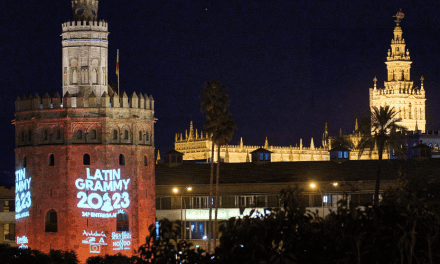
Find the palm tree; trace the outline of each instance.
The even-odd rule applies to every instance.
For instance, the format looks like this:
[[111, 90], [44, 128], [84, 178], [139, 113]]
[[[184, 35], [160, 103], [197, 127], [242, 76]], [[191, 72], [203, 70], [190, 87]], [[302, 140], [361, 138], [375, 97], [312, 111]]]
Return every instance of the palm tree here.
[[370, 157], [376, 145], [378, 152], [378, 165], [375, 188], [374, 205], [378, 205], [379, 194], [383, 152], [386, 149], [392, 148], [394, 152], [400, 155], [406, 152], [405, 135], [407, 128], [396, 123], [401, 122], [401, 118], [397, 118], [398, 112], [395, 111], [394, 107], [386, 106], [381, 108], [373, 107], [368, 122], [362, 122], [358, 132], [364, 132], [358, 146], [359, 150], [359, 159], [365, 150], [369, 151]]
[[206, 120], [204, 128], [206, 135], [210, 136], [212, 141], [211, 162], [210, 184], [209, 207], [209, 214], [208, 237], [208, 252], [211, 252], [212, 224], [212, 189], [213, 185], [214, 157], [214, 142], [212, 138], [214, 134], [217, 130], [218, 124], [218, 117], [225, 113], [230, 103], [230, 100], [225, 87], [224, 88], [218, 80], [212, 80], [207, 82], [206, 82], [200, 94], [201, 105], [200, 106], [202, 112], [206, 114]]
[[[205, 129], [208, 128], [208, 130], [215, 130], [212, 137], [212, 141], [218, 146], [217, 160], [216, 183], [215, 213], [214, 230], [217, 230], [218, 203], [219, 183], [219, 171], [221, 159], [220, 158], [220, 152], [221, 146], [227, 144], [232, 138], [234, 134], [236, 128], [236, 124], [233, 117], [232, 113], [228, 111], [224, 111], [226, 112], [217, 115], [217, 114], [213, 116], [209, 114], [207, 116], [207, 121], [205, 124]], [[216, 246], [216, 239], [215, 232], [213, 232], [214, 246], [214, 250]], [[211, 128], [212, 125], [216, 126]]]

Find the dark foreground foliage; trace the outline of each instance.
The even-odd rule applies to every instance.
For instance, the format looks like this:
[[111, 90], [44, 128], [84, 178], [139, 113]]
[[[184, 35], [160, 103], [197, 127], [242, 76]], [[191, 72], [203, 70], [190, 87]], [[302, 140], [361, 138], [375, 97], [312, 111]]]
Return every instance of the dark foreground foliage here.
[[79, 263], [75, 252], [72, 251], [68, 252], [67, 251], [51, 250], [49, 254], [46, 254], [36, 250], [26, 249], [20, 249], [16, 247], [12, 247], [7, 244], [0, 244], [0, 263], [5, 264], [45, 264], [49, 263], [54, 264], [75, 264]]
[[[440, 225], [440, 183], [437, 179], [425, 178], [421, 175], [404, 176], [398, 182], [398, 187], [385, 193], [379, 206], [366, 205], [356, 208], [345, 200], [341, 200], [337, 210], [324, 219], [300, 206], [300, 190], [295, 187], [282, 190], [281, 197], [283, 208], [273, 209], [270, 213], [252, 212], [252, 216], [245, 216], [240, 219], [232, 218], [222, 223], [220, 244], [212, 255], [202, 250], [196, 249], [185, 241], [179, 240], [180, 226], [167, 220], [160, 221], [160, 239], [157, 239], [154, 225], [150, 226], [150, 233], [145, 244], [139, 248], [139, 256], [130, 258], [121, 255], [89, 258], [87, 264], [125, 263], [130, 264], [153, 263], [160, 264], [189, 263], [262, 264], [269, 263], [284, 264], [308, 263], [373, 264], [387, 264], [440, 263], [440, 245], [439, 241]], [[51, 251], [49, 255], [33, 250], [22, 250], [6, 245], [0, 245], [0, 264], [30, 263], [34, 264], [45, 263], [78, 263], [74, 252]]]

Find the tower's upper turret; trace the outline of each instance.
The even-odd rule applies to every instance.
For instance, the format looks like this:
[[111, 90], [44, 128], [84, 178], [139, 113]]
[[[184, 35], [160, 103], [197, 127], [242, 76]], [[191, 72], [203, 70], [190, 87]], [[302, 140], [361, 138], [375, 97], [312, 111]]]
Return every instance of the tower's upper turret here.
[[97, 20], [98, 10], [99, 1], [97, 0], [73, 0], [72, 2], [72, 6], [73, 16], [75, 21], [90, 21]]
[[387, 65], [387, 79], [384, 83], [384, 88], [378, 87], [376, 78], [374, 78], [374, 88], [370, 88], [370, 107], [378, 107], [386, 105], [393, 107], [398, 114], [397, 117], [400, 118], [399, 124], [411, 131], [420, 130], [425, 131], [426, 122], [425, 113], [425, 90], [417, 87], [411, 79], [410, 71], [412, 62], [410, 59], [410, 53], [406, 48], [406, 44], [400, 24], [401, 21], [404, 17], [404, 13], [400, 11], [394, 16], [396, 24], [393, 33], [393, 38], [391, 41], [391, 47], [388, 51], [385, 64]]

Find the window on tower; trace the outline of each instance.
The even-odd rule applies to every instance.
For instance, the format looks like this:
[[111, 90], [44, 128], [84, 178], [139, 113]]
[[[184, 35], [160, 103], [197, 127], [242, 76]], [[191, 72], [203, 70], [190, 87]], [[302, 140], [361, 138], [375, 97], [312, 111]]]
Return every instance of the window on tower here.
[[83, 165], [90, 165], [91, 161], [90, 163], [90, 155], [88, 154], [84, 154], [83, 159]]
[[90, 134], [90, 138], [92, 139], [96, 139], [97, 137], [97, 131], [96, 130], [92, 130]]
[[124, 133], [125, 139], [129, 139], [129, 134], [128, 130], [125, 130]]
[[139, 131], [139, 139], [141, 142], [142, 138], [142, 131]]
[[146, 154], [144, 157], [144, 166], [148, 166], [148, 158]]
[[51, 209], [46, 213], [45, 222], [45, 232], [57, 232], [57, 214], [55, 210]]
[[78, 130], [77, 133], [77, 139], [82, 139], [83, 135], [83, 134], [82, 130]]
[[54, 154], [50, 154], [49, 157], [49, 166], [54, 166], [54, 162], [55, 164], [54, 159]]
[[114, 140], [118, 139], [118, 134], [117, 130], [113, 130], [113, 139], [116, 139]]
[[125, 211], [123, 210], [121, 210], [117, 213], [116, 218], [116, 231], [129, 231], [129, 218]]
[[122, 154], [120, 154], [119, 157], [119, 165], [125, 165], [125, 156]]

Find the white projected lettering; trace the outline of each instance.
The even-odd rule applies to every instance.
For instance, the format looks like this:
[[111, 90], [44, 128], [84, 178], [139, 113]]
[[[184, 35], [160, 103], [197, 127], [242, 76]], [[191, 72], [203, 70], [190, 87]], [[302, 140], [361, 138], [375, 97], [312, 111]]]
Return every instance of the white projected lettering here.
[[113, 232], [112, 235], [112, 240], [113, 250], [129, 250], [131, 245], [131, 234], [128, 232], [123, 232], [119, 233]]
[[28, 247], [28, 238], [25, 236], [21, 236], [23, 237], [17, 237], [17, 241], [16, 244], [17, 244], [19, 249], [27, 249]]
[[24, 167], [23, 169], [17, 170], [15, 173], [16, 178], [15, 179], [16, 186], [15, 191], [16, 196], [15, 201], [15, 213], [16, 211], [15, 219], [18, 219], [29, 216], [29, 209], [32, 205], [31, 196], [31, 177], [26, 178], [26, 172]]
[[121, 179], [121, 173], [120, 169], [114, 169], [104, 170], [96, 169], [94, 175], [91, 175], [89, 167], [86, 170], [86, 179], [78, 178], [75, 182], [75, 186], [79, 191], [77, 194], [78, 201], [77, 206], [79, 208], [103, 211], [98, 213], [94, 212], [82, 212], [82, 217], [111, 218], [116, 217], [116, 213], [110, 213], [114, 210], [129, 208], [130, 202], [129, 195], [127, 191], [130, 183], [130, 179]]
[[107, 237], [103, 231], [102, 232], [92, 231], [88, 232], [84, 229], [82, 236], [85, 237], [83, 236], [87, 237], [83, 240], [82, 239], [82, 244], [88, 244], [90, 253], [100, 253], [101, 251], [101, 246], [106, 245], [108, 244], [104, 241]]

